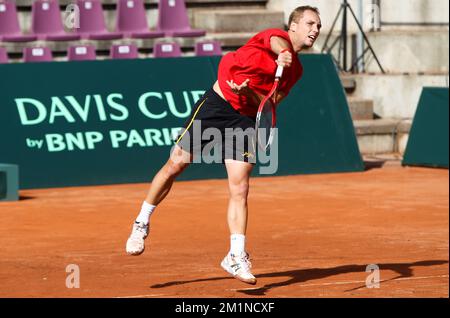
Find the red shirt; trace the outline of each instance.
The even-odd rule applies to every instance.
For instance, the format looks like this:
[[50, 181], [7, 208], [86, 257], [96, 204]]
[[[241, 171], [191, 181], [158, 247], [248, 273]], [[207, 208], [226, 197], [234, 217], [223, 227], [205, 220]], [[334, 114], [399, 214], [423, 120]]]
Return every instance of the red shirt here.
[[243, 46], [236, 51], [226, 54], [222, 59], [219, 65], [218, 76], [219, 85], [225, 98], [232, 106], [235, 109], [244, 115], [255, 117], [258, 105], [251, 105], [245, 95], [236, 95], [225, 81], [232, 80], [239, 85], [244, 82], [247, 78], [250, 79], [248, 86], [260, 95], [267, 95], [270, 91], [274, 82], [277, 65], [275, 61], [278, 56], [272, 51], [270, 43], [271, 37], [275, 36], [283, 38], [290, 44], [293, 57], [291, 66], [285, 68], [279, 86], [278, 90], [286, 96], [294, 85], [301, 77], [303, 72], [303, 68], [298, 58], [297, 54], [293, 51], [291, 42], [287, 32], [279, 29], [268, 29], [257, 34], [253, 37]]

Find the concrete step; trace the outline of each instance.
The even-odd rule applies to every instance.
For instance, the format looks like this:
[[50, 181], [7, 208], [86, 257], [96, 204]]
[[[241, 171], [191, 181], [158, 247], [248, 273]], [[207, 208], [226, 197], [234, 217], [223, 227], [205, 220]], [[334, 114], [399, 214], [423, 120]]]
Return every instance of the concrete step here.
[[348, 102], [350, 112], [353, 120], [367, 120], [374, 119], [373, 110], [373, 100], [361, 99], [349, 97], [347, 100]]
[[379, 168], [386, 167], [399, 167], [402, 165], [403, 155], [398, 153], [386, 153], [382, 154], [378, 154], [362, 155], [366, 171], [367, 170]]
[[341, 82], [347, 94], [350, 94], [355, 92], [357, 85], [357, 83], [355, 79], [351, 77], [345, 76], [340, 76]]
[[361, 154], [365, 155], [395, 153], [404, 154], [409, 136], [410, 128], [411, 130], [412, 120], [408, 119], [405, 120], [401, 119], [378, 119], [376, 120], [354, 120], [354, 125], [358, 143]]
[[225, 52], [237, 49], [246, 43], [255, 34], [254, 32], [222, 33], [212, 33], [208, 32], [204, 37], [196, 38], [168, 38], [139, 40], [135, 39], [125, 39], [110, 41], [90, 41], [86, 40], [80, 41], [59, 42], [43, 41], [39, 41], [27, 43], [1, 43], [1, 46], [5, 47], [13, 60], [20, 61], [22, 51], [24, 47], [41, 45], [50, 47], [54, 54], [61, 56], [65, 55], [69, 46], [72, 45], [81, 43], [86, 44], [92, 44], [96, 47], [97, 51], [108, 51], [112, 44], [133, 44], [137, 45], [140, 51], [151, 53], [153, 46], [156, 42], [169, 42], [174, 41], [180, 44], [184, 52], [188, 53], [194, 50], [195, 42], [207, 39], [211, 39], [220, 41]]
[[219, 10], [197, 11], [194, 15], [194, 24], [196, 28], [205, 29], [210, 32], [258, 32], [261, 30], [268, 28], [282, 28], [284, 27], [283, 23], [284, 13], [281, 11], [258, 9], [248, 9], [246, 10]]
[[222, 47], [227, 48], [234, 50], [242, 46], [247, 43], [249, 39], [255, 35], [255, 32], [209, 32], [206, 34], [206, 38], [220, 41], [222, 43]]

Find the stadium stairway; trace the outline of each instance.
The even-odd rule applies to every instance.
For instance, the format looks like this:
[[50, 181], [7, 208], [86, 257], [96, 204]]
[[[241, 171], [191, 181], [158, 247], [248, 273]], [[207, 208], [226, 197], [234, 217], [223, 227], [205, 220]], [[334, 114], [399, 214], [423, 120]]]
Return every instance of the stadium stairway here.
[[340, 77], [347, 96], [348, 105], [352, 118], [361, 154], [366, 156], [379, 155], [389, 155], [400, 160], [405, 151], [412, 123], [412, 119], [380, 118], [374, 111], [374, 101], [370, 99], [365, 99], [353, 96], [357, 89], [357, 81], [350, 75], [345, 75]]

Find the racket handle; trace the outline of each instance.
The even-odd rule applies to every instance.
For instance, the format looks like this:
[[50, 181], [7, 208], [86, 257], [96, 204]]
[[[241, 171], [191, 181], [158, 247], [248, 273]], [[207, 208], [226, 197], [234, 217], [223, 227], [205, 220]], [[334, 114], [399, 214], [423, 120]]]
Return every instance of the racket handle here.
[[282, 76], [284, 67], [280, 65], [277, 68], [275, 76], [276, 79], [280, 79]]

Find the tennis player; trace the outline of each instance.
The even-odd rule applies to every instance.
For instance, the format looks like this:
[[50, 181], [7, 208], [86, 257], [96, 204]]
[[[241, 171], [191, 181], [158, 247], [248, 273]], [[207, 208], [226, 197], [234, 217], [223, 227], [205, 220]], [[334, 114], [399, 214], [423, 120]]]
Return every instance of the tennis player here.
[[[301, 78], [303, 69], [297, 55], [300, 51], [312, 47], [320, 33], [321, 23], [317, 7], [302, 6], [295, 9], [289, 17], [288, 32], [278, 29], [268, 29], [257, 34], [238, 50], [225, 55], [220, 62], [218, 73], [218, 79], [210, 90], [196, 103], [193, 113], [187, 121], [168, 160], [154, 177], [140, 212], [133, 225], [131, 234], [126, 244], [126, 252], [131, 255], [140, 255], [144, 250], [144, 241], [149, 233], [150, 218], [156, 207], [168, 194], [176, 177], [180, 175], [192, 161], [193, 155], [202, 149], [210, 140], [194, 141], [192, 131], [194, 122], [200, 121], [202, 130], [213, 127], [224, 133], [226, 128], [241, 129], [254, 128], [258, 106], [263, 97], [268, 94], [273, 84], [275, 72], [278, 65], [284, 66], [284, 72], [279, 86], [277, 99], [280, 100], [286, 96], [297, 81]], [[230, 250], [221, 263], [222, 268], [236, 278], [246, 283], [255, 284], [256, 280], [251, 271], [251, 262], [245, 248], [245, 240], [248, 212], [247, 199], [249, 191], [249, 179], [254, 164], [249, 160], [256, 155], [253, 143], [247, 141], [231, 143], [233, 150], [222, 146], [224, 164], [228, 175], [229, 199], [227, 216], [230, 234]]]

